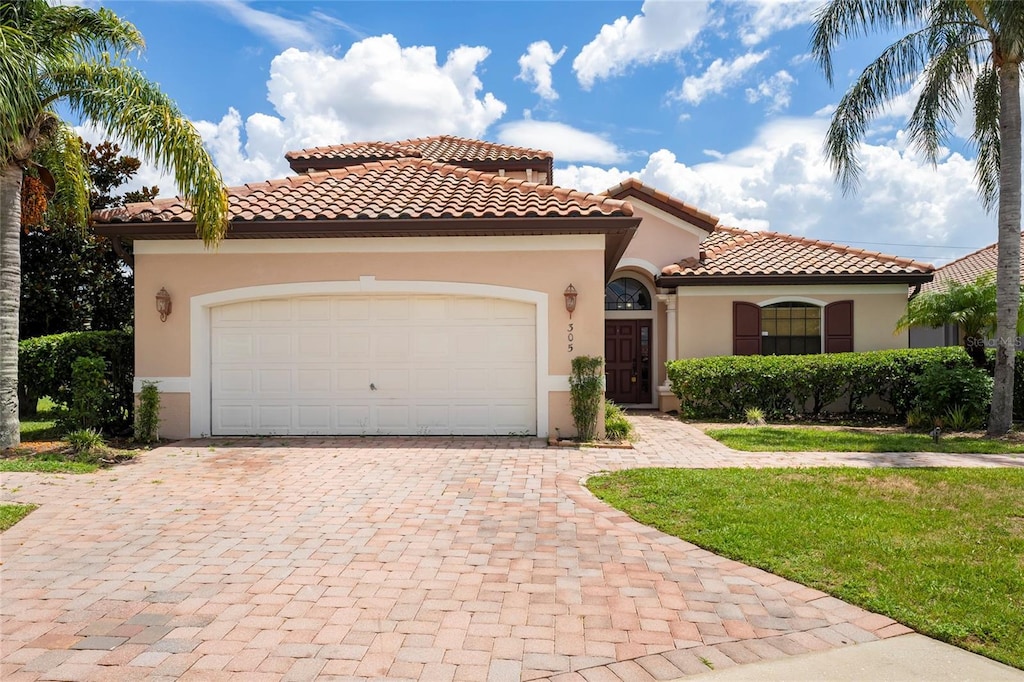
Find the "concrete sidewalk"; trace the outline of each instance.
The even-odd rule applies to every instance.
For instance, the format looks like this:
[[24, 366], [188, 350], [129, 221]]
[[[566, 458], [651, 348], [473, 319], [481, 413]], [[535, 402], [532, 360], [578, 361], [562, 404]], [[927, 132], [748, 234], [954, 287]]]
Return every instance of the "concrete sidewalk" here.
[[894, 638], [823, 652], [802, 655], [711, 672], [703, 676], [704, 680], [719, 682], [828, 680], [834, 682], [916, 682], [923, 679], [932, 682], [1010, 682], [1024, 680], [1024, 672], [978, 655], [918, 634], [910, 634]]

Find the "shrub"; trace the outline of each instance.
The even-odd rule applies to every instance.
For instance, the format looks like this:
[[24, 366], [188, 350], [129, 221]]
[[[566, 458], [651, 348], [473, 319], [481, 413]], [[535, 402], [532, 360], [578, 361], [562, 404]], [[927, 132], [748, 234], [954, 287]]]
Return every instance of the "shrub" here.
[[766, 425], [766, 421], [764, 411], [756, 407], [746, 409], [745, 414], [745, 420], [748, 425], [757, 426], [762, 426]]
[[914, 382], [917, 394], [916, 406], [932, 418], [945, 417], [952, 411], [957, 409], [965, 415], [961, 423], [969, 423], [972, 419], [980, 423], [988, 412], [992, 396], [993, 380], [985, 370], [961, 366], [950, 367], [937, 362], [926, 366], [921, 374], [914, 378]]
[[134, 347], [132, 331], [97, 331], [92, 332], [72, 332], [23, 340], [19, 345], [19, 394], [22, 402], [27, 407], [43, 396], [48, 396], [57, 404], [70, 407], [72, 400], [72, 364], [78, 357], [101, 358], [106, 362], [107, 389], [109, 400], [105, 402], [100, 418], [99, 426], [109, 433], [127, 432], [132, 424], [133, 403]]
[[981, 426], [983, 422], [983, 418], [969, 410], [965, 406], [957, 405], [947, 410], [943, 417], [939, 420], [945, 427], [951, 431], [965, 431], [975, 429]]
[[603, 357], [579, 356], [572, 359], [572, 370], [569, 381], [570, 385], [571, 411], [579, 440], [584, 442], [595, 440], [597, 433], [597, 420], [604, 392], [603, 379]]
[[83, 429], [94, 430], [100, 426], [101, 415], [108, 410], [106, 404], [109, 400], [107, 388], [106, 363], [101, 357], [79, 357], [72, 364], [72, 379], [71, 402], [59, 419], [59, 425], [63, 431], [74, 431]]
[[93, 429], [80, 429], [67, 433], [66, 439], [76, 455], [94, 455], [100, 452], [105, 444], [103, 439], [100, 433]]
[[160, 398], [156, 383], [144, 380], [139, 397], [139, 403], [136, 409], [134, 436], [137, 441], [148, 444], [157, 440], [160, 420]]
[[605, 404], [605, 437], [609, 440], [630, 440], [633, 435], [633, 426], [622, 409], [612, 401], [606, 399]]
[[913, 378], [923, 372], [926, 365], [937, 362], [949, 367], [970, 366], [972, 362], [961, 347], [909, 349], [814, 355], [774, 356], [727, 356], [678, 360], [667, 364], [669, 381], [674, 394], [680, 399], [682, 416], [693, 418], [744, 419], [748, 406], [758, 405], [766, 418], [775, 419], [789, 415], [818, 414], [830, 406], [837, 410], [855, 412], [865, 409], [865, 401], [874, 396], [883, 407], [903, 418], [914, 405], [917, 393]]

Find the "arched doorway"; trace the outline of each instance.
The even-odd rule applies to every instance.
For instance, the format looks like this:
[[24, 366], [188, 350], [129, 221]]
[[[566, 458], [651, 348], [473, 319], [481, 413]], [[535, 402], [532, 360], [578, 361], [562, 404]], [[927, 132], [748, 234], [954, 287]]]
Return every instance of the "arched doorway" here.
[[605, 297], [606, 323], [605, 359], [606, 371], [606, 397], [617, 404], [634, 405], [647, 405], [652, 403], [654, 386], [656, 381], [652, 371], [653, 362], [654, 336], [653, 318], [654, 314], [653, 297], [649, 288], [641, 281], [627, 275], [616, 278], [606, 286]]

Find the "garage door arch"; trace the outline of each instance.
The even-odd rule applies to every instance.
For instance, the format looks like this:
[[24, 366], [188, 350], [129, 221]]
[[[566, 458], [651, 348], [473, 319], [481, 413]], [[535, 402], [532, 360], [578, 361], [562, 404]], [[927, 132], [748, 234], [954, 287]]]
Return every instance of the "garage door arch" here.
[[538, 291], [495, 285], [457, 282], [378, 280], [370, 275], [351, 281], [305, 282], [253, 286], [213, 292], [192, 297], [190, 301], [190, 375], [190, 431], [192, 438], [211, 435], [211, 370], [212, 310], [219, 306], [263, 299], [352, 294], [391, 294], [464, 296], [507, 300], [532, 304], [535, 310], [536, 385], [536, 420], [537, 436], [548, 436], [548, 396], [551, 379], [548, 374], [548, 294]]

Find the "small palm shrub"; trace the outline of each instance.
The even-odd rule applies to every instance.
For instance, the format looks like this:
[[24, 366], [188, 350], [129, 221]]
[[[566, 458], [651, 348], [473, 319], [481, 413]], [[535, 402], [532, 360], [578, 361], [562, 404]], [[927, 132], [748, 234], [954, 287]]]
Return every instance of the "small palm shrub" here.
[[767, 424], [764, 411], [756, 407], [751, 408], [747, 408], [745, 412], [745, 420], [748, 425], [757, 426], [764, 426]]
[[103, 437], [99, 432], [93, 429], [81, 429], [75, 431], [69, 432], [65, 437], [75, 454], [81, 456], [83, 455], [88, 456], [96, 455], [101, 451], [105, 444]]
[[632, 424], [628, 419], [622, 408], [609, 400], [605, 400], [605, 437], [609, 440], [616, 440], [623, 441], [632, 439], [634, 429]]
[[983, 422], [982, 418], [971, 410], [962, 405], [957, 405], [947, 410], [942, 419], [942, 422], [949, 431], [967, 431], [979, 428]]

